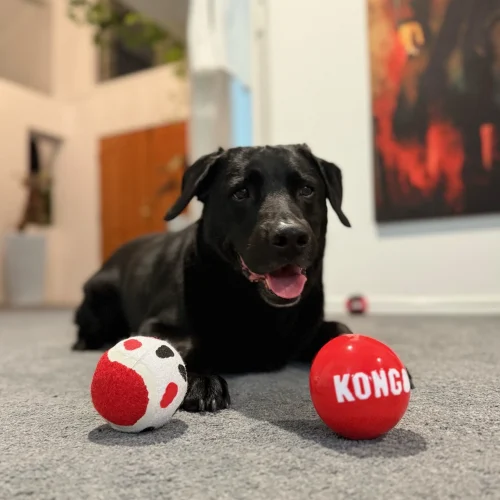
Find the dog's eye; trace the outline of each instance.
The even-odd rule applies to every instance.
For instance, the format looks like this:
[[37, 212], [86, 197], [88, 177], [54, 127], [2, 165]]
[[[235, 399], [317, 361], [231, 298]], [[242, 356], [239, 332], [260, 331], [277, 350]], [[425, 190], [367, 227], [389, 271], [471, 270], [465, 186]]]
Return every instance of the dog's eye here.
[[232, 194], [233, 199], [234, 199], [237, 201], [241, 201], [249, 197], [249, 192], [247, 188], [241, 188], [243, 189], [239, 189]]
[[305, 197], [309, 197], [314, 193], [314, 189], [312, 187], [308, 186], [303, 186], [299, 191], [299, 195]]

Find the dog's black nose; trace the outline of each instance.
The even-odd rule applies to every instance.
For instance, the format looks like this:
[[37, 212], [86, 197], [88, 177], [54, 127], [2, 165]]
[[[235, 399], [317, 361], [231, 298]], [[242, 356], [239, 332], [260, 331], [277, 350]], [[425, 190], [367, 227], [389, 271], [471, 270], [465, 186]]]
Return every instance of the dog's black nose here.
[[310, 238], [308, 233], [302, 226], [294, 224], [286, 224], [282, 223], [273, 229], [270, 235], [271, 244], [278, 249], [286, 250], [287, 249], [302, 250], [308, 243]]

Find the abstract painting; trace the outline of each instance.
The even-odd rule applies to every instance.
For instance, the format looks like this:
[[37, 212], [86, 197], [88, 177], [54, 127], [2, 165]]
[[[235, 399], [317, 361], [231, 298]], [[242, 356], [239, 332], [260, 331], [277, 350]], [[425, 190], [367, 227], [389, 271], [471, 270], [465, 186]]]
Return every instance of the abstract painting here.
[[500, 0], [367, 0], [371, 83], [371, 100], [375, 179], [376, 220], [382, 222], [500, 212]]

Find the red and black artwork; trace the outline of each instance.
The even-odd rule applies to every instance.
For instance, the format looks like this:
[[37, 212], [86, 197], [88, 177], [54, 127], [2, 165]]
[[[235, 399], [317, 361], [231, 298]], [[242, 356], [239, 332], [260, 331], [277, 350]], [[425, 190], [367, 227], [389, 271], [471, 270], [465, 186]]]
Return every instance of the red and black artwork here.
[[368, 0], [374, 154], [375, 167], [376, 220], [380, 222], [496, 212], [500, 212], [500, 0]]

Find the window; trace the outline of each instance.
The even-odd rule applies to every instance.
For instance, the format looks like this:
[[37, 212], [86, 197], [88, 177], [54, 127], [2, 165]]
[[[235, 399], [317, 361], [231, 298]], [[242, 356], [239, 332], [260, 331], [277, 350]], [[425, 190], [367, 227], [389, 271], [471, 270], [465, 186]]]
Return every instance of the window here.
[[[159, 55], [159, 51], [155, 47], [147, 46], [137, 46], [132, 47], [116, 35], [110, 35], [104, 46], [99, 48], [100, 54], [99, 81], [104, 81], [131, 74], [140, 71], [152, 68], [162, 63]], [[136, 12], [127, 7], [117, 0], [109, 0], [113, 10], [122, 20], [127, 14]], [[121, 28], [124, 38], [130, 39], [137, 34], [138, 27], [132, 26], [124, 26]]]
[[28, 137], [28, 157], [27, 174], [24, 180], [25, 191], [26, 195], [24, 208], [18, 223], [18, 229], [22, 230], [29, 224], [44, 226], [51, 225], [53, 221], [52, 201], [53, 191], [54, 163], [61, 144], [60, 140], [51, 136], [38, 132], [31, 132]]

